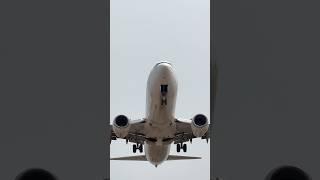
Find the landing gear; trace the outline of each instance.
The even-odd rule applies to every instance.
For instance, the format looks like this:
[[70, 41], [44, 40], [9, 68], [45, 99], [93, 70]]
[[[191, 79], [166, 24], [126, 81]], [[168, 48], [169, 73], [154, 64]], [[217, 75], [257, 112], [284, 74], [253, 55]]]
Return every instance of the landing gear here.
[[161, 93], [167, 93], [168, 91], [168, 85], [161, 85], [160, 88]]
[[187, 144], [183, 144], [183, 146], [182, 147], [184, 152], [187, 152]]
[[137, 149], [140, 151], [141, 154], [143, 151], [143, 145], [141, 144], [134, 144], [133, 147], [133, 153], [136, 153]]
[[181, 152], [180, 151], [182, 148], [183, 152], [187, 152], [187, 144], [186, 144], [180, 143], [182, 144], [177, 144], [177, 152]]
[[180, 152], [181, 147], [180, 144], [177, 144], [177, 152]]
[[161, 105], [167, 105], [167, 97], [166, 97], [168, 90], [168, 85], [162, 85], [160, 86], [161, 96]]
[[133, 148], [133, 153], [136, 153], [137, 147], [134, 143]]
[[165, 96], [162, 96], [161, 99], [161, 105], [167, 105], [167, 100]]

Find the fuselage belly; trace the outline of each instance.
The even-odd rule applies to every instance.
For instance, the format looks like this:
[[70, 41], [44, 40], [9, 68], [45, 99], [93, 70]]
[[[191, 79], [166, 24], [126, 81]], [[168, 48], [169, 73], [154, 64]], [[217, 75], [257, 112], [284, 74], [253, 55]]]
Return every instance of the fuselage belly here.
[[155, 65], [150, 74], [148, 80], [147, 85], [146, 96], [146, 114], [145, 133], [147, 139], [145, 145], [145, 154], [148, 161], [157, 166], [158, 165], [167, 159], [170, 151], [170, 146], [173, 140], [175, 133], [176, 129], [175, 120], [175, 109], [177, 93], [177, 81], [173, 69], [169, 63], [163, 62]]

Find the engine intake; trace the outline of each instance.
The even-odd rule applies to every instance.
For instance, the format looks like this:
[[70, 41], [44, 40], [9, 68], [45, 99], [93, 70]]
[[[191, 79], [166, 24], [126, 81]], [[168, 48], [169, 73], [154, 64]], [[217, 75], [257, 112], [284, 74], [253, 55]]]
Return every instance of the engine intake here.
[[207, 120], [206, 116], [202, 115], [203, 114], [199, 114], [195, 116], [194, 119], [194, 123], [196, 126], [201, 127], [207, 124]]
[[199, 114], [197, 115], [192, 119], [191, 128], [194, 136], [198, 137], [202, 137], [208, 130], [209, 126], [207, 117], [206, 116], [202, 114]]
[[116, 117], [113, 122], [113, 129], [117, 137], [122, 138], [126, 137], [128, 133], [130, 128], [130, 124], [129, 120], [126, 116], [122, 115], [120, 115]]
[[125, 127], [129, 124], [129, 120], [126, 116], [122, 115], [120, 115], [116, 117], [115, 120], [115, 125], [119, 127]]
[[266, 180], [311, 180], [311, 179], [308, 174], [301, 169], [293, 166], [282, 166], [273, 170], [269, 173], [265, 179]]

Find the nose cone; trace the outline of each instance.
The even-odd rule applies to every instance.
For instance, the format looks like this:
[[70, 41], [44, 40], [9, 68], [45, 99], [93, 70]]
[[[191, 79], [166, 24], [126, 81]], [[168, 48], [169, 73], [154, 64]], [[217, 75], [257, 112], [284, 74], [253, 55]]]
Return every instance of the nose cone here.
[[167, 62], [160, 62], [156, 64], [151, 71], [148, 78], [148, 87], [150, 92], [156, 92], [161, 89], [159, 88], [161, 84], [170, 84], [170, 88], [174, 93], [177, 85], [177, 81], [176, 77], [175, 72], [171, 64]]
[[173, 65], [169, 62], [165, 61], [162, 61], [158, 63], [154, 66], [156, 66], [166, 64], [171, 66]]
[[159, 62], [161, 63], [157, 63], [154, 68], [157, 69], [155, 70], [164, 76], [167, 76], [172, 74], [173, 73], [173, 69], [172, 66], [169, 62]]

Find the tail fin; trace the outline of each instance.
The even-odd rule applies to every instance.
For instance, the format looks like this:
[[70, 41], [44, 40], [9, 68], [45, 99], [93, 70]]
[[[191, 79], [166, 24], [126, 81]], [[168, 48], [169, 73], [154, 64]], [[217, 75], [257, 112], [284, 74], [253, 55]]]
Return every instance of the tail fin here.
[[[109, 160], [119, 160], [136, 161], [147, 161], [146, 157], [143, 155], [139, 155], [141, 156], [130, 156], [124, 157], [112, 158]], [[168, 160], [186, 160], [197, 159], [201, 159], [201, 157], [197, 157], [185, 156], [169, 155], [167, 159]]]

